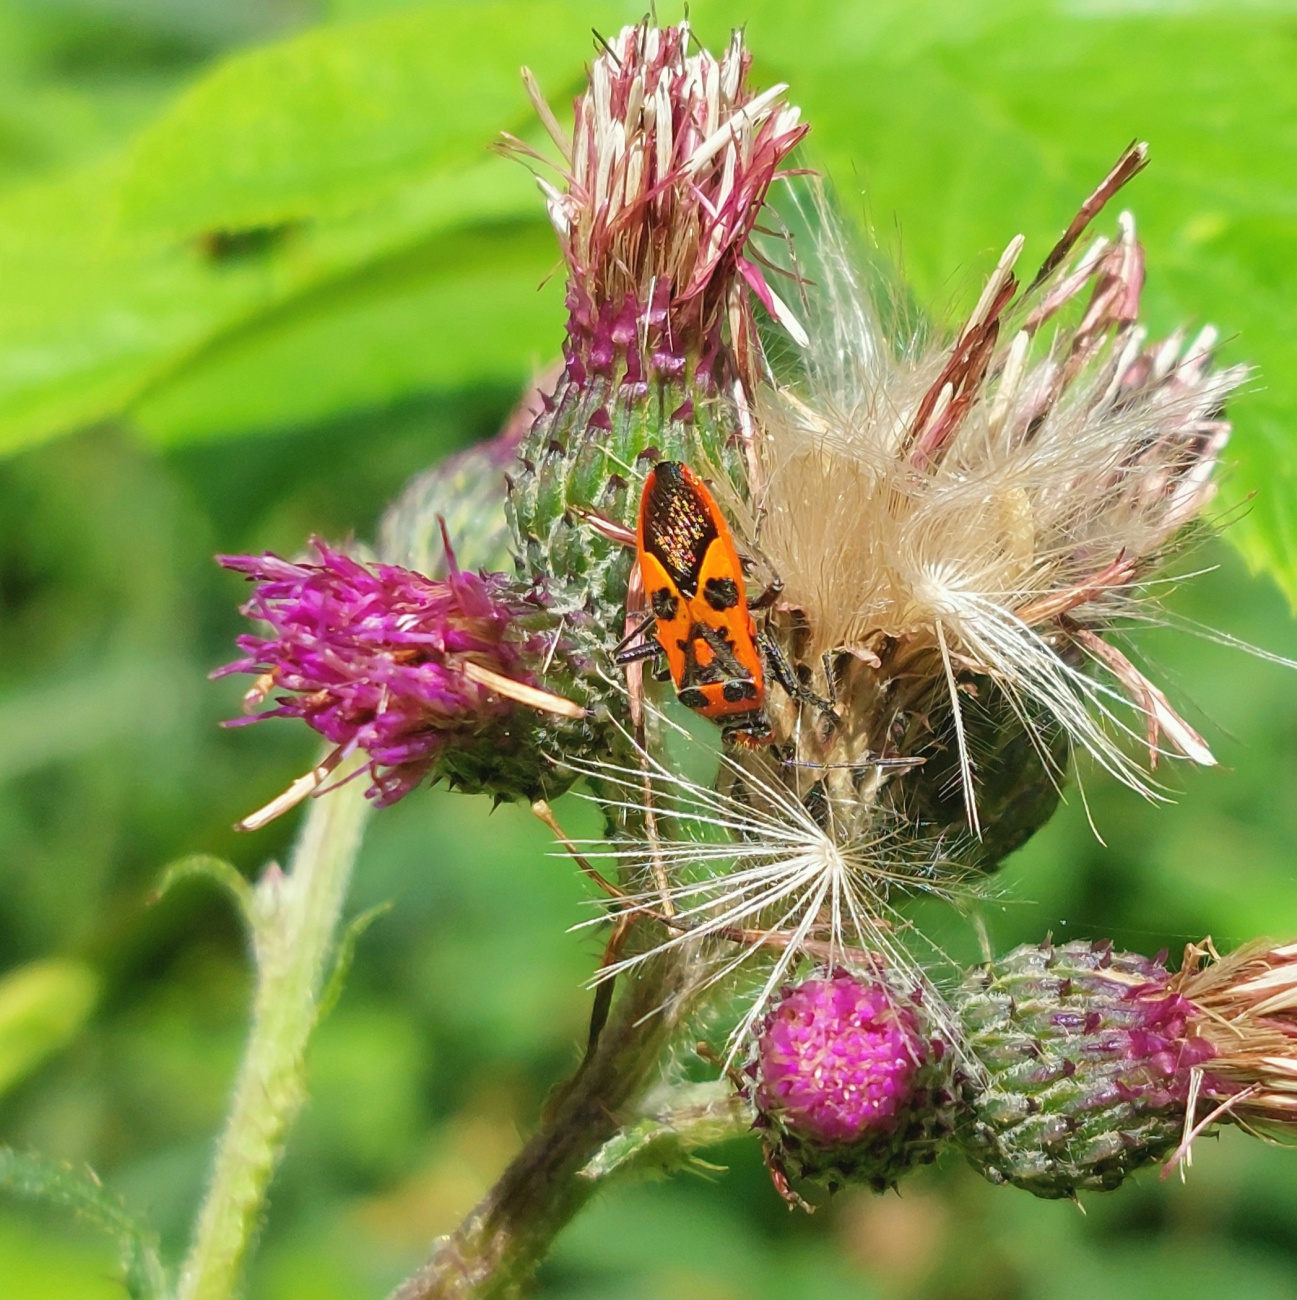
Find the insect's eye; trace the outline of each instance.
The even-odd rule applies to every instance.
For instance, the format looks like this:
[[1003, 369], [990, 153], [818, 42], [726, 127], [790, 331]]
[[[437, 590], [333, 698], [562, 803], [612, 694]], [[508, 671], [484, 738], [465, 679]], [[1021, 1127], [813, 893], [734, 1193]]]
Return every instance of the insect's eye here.
[[680, 600], [666, 587], [660, 587], [653, 592], [651, 598], [651, 605], [652, 611], [657, 618], [664, 621], [669, 621], [675, 618]]
[[739, 588], [734, 579], [727, 577], [712, 577], [707, 580], [704, 590], [704, 596], [709, 606], [714, 610], [720, 612], [735, 608], [739, 602]]

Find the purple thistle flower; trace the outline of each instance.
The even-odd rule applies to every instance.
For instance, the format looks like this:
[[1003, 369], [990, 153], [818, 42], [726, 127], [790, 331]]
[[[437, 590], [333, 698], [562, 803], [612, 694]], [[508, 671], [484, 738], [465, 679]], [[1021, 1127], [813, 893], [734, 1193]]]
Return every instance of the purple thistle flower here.
[[521, 621], [540, 607], [535, 592], [522, 593], [503, 575], [460, 571], [447, 547], [449, 569], [443, 581], [393, 565], [363, 563], [315, 539], [319, 564], [293, 563], [273, 555], [217, 557], [222, 566], [244, 574], [258, 586], [242, 612], [270, 625], [271, 635], [244, 634], [237, 639], [245, 657], [214, 672], [215, 678], [240, 671], [260, 675], [245, 701], [253, 709], [275, 691], [275, 706], [241, 722], [276, 717], [300, 718], [337, 748], [332, 756], [284, 797], [241, 825], [253, 829], [313, 791], [341, 759], [359, 750], [367, 757], [371, 797], [379, 807], [392, 804], [429, 777], [450, 746], [472, 740], [512, 716], [520, 703], [574, 717], [583, 716], [581, 708], [536, 687], [526, 664], [541, 649]]
[[755, 1101], [764, 1114], [778, 1116], [783, 1126], [814, 1142], [826, 1145], [858, 1141], [866, 1133], [894, 1131], [902, 1108], [909, 1102], [918, 1065], [926, 1050], [912, 1009], [896, 1005], [888, 991], [879, 985], [860, 982], [841, 969], [826, 978], [812, 979], [786, 990], [780, 1003], [767, 1017], [757, 1044], [761, 1070]]
[[835, 1181], [866, 1181], [881, 1190], [912, 1164], [930, 1160], [935, 1151], [934, 1135], [947, 1121], [948, 1093], [941, 1087], [947, 1054], [943, 1042], [926, 1034], [921, 1000], [900, 993], [877, 977], [865, 977], [840, 969], [785, 988], [777, 1005], [765, 1017], [758, 1031], [754, 1059], [749, 1066], [758, 1127], [768, 1136], [768, 1160], [777, 1187], [788, 1197], [786, 1173]]

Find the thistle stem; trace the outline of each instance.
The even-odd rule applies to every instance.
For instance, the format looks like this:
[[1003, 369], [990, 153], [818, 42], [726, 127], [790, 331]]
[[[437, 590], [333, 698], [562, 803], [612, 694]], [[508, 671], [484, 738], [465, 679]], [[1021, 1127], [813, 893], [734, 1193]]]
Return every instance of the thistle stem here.
[[600, 1170], [592, 1162], [627, 1125], [639, 1119], [636, 1103], [656, 1082], [666, 1046], [688, 1008], [694, 953], [689, 945], [652, 961], [620, 996], [596, 1046], [552, 1106], [539, 1129], [494, 1186], [454, 1233], [440, 1240], [427, 1264], [394, 1292], [390, 1300], [480, 1300], [510, 1294], [532, 1274], [556, 1236], [600, 1186]]
[[252, 1023], [225, 1128], [218, 1145], [212, 1179], [179, 1280], [177, 1300], [226, 1300], [234, 1294], [249, 1245], [261, 1218], [268, 1186], [283, 1152], [287, 1135], [305, 1099], [305, 1051], [318, 1017], [318, 1001], [332, 953], [352, 867], [358, 853], [368, 809], [363, 781], [352, 781], [310, 805], [287, 875], [271, 865], [256, 887], [250, 909], [256, 976]]

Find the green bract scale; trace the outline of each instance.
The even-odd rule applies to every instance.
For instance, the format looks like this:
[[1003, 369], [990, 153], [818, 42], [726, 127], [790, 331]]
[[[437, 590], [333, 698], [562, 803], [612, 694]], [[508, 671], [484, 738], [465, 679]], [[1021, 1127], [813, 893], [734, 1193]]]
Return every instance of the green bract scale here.
[[1012, 1183], [1045, 1198], [1071, 1197], [1079, 1191], [1113, 1189], [1133, 1170], [1168, 1155], [1182, 1139], [1193, 1070], [1214, 1058], [1217, 1049], [1196, 1032], [1197, 1008], [1177, 989], [1163, 961], [1115, 951], [1105, 943], [1072, 942], [1021, 947], [967, 977], [955, 1000], [970, 1054], [984, 1069], [985, 1077], [965, 1079], [965, 1099], [971, 1112], [957, 1137], [972, 1163], [993, 1183]]
[[601, 533], [590, 512], [633, 531], [645, 472], [657, 459], [681, 460], [734, 483], [742, 482], [738, 426], [730, 405], [715, 394], [695, 402], [682, 384], [661, 377], [645, 395], [603, 378], [580, 386], [565, 378], [550, 410], [543, 412], [519, 448], [521, 469], [512, 480], [508, 511], [525, 571], [551, 573], [550, 588], [555, 612], [571, 617], [573, 636], [595, 656], [604, 656], [620, 636], [634, 549]]

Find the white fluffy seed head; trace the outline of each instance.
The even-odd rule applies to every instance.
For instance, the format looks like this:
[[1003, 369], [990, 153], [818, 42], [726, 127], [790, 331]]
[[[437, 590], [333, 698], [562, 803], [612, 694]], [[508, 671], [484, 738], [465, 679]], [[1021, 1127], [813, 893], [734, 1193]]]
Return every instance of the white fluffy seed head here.
[[[926, 969], [934, 961], [955, 966], [905, 919], [905, 901], [915, 896], [934, 896], [963, 905], [986, 882], [944, 858], [940, 842], [919, 843], [899, 831], [877, 805], [863, 818], [854, 806], [844, 818], [832, 807], [809, 808], [773, 757], [748, 755], [742, 763], [723, 756], [716, 784], [703, 784], [637, 749], [640, 767], [624, 767], [609, 761], [575, 766], [597, 786], [600, 806], [624, 822], [628, 832], [611, 843], [590, 840], [577, 845], [589, 859], [613, 863], [628, 892], [612, 907], [615, 915], [649, 915], [661, 940], [599, 970], [599, 981], [637, 967], [661, 951], [685, 947], [706, 956], [704, 984], [747, 983], [746, 1006], [729, 1039], [736, 1052], [771, 995], [806, 960], [834, 969], [864, 967], [880, 957], [914, 987], [923, 987], [948, 1040], [958, 1043], [959, 1033]], [[649, 706], [656, 726], [674, 726]]]
[[[907, 675], [942, 680], [957, 711], [956, 683], [971, 673], [985, 675], [1024, 710], [1044, 708], [1119, 778], [1150, 792], [1146, 779], [1114, 737], [1131, 728], [1112, 709], [1120, 695], [1133, 701], [1155, 757], [1163, 735], [1172, 751], [1210, 762], [1208, 749], [1124, 657], [1100, 637], [1147, 598], [1148, 579], [1213, 495], [1212, 471], [1229, 434], [1222, 405], [1248, 371], [1213, 365], [1214, 332], [1150, 344], [1136, 320], [1144, 261], [1129, 214], [1121, 214], [1117, 239], [1097, 242], [1071, 263], [1065, 257], [1024, 294], [1011, 274], [1023, 241], [1011, 242], [964, 327], [943, 341], [890, 337], [845, 236], [822, 200], [813, 199], [814, 250], [801, 268], [812, 341], [796, 378], [763, 384], [753, 402], [757, 463], [755, 526], [761, 550], [785, 583], [780, 608], [797, 618], [804, 662], [845, 652], [864, 662], [902, 658]], [[1095, 659], [1121, 690], [1084, 669]], [[1128, 171], [1143, 160], [1134, 150], [1124, 161]]]

